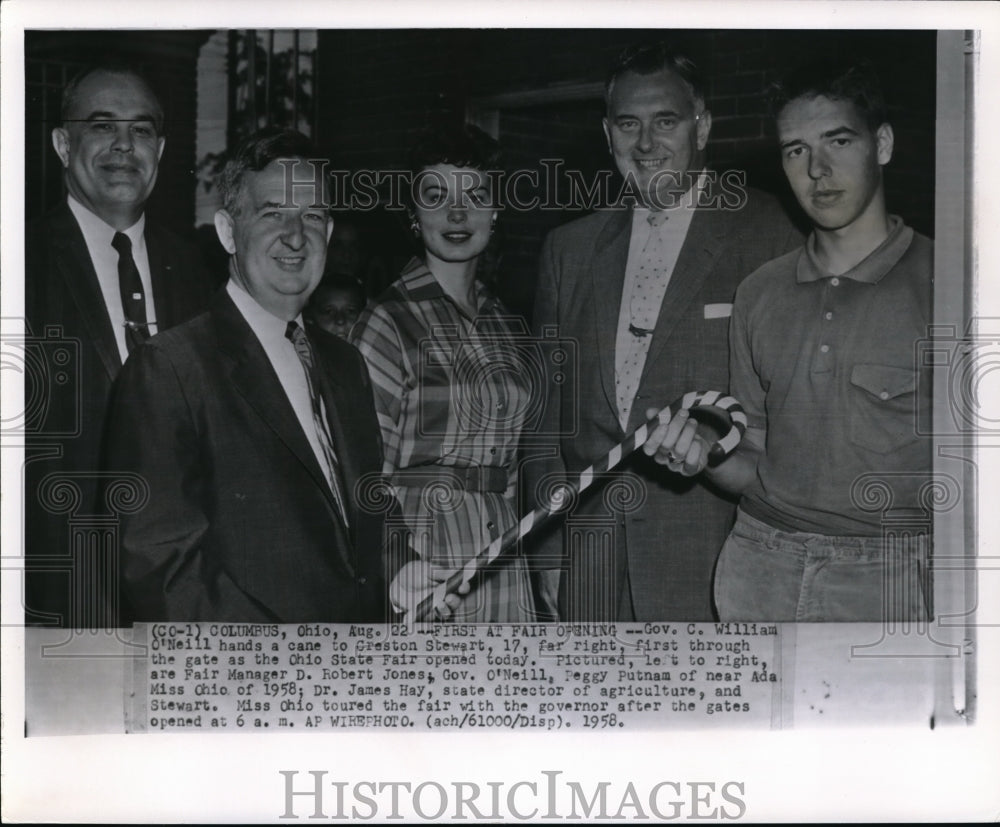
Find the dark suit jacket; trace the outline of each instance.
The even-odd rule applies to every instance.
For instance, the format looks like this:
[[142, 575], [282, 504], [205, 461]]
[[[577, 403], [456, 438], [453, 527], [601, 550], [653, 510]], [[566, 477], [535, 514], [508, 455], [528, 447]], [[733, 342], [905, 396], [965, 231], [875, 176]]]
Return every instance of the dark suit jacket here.
[[137, 620], [380, 622], [386, 620], [382, 561], [384, 512], [359, 502], [358, 480], [381, 473], [381, 442], [367, 369], [358, 350], [323, 331], [310, 331], [318, 373], [325, 377], [323, 390], [333, 442], [349, 497], [349, 530], [344, 526], [329, 486], [273, 368], [253, 332], [224, 289], [216, 295], [207, 313], [153, 338], [129, 357], [116, 386], [109, 416], [108, 469], [140, 474], [150, 486], [146, 504], [122, 519], [122, 564], [125, 588]]
[[[636, 493], [631, 505], [609, 508], [599, 491], [584, 496], [565, 526], [613, 536], [609, 556], [603, 556], [601, 544], [574, 546], [560, 589], [560, 616], [566, 620], [618, 619], [622, 596], [621, 587], [627, 575], [637, 620], [682, 619], [701, 622], [712, 619], [711, 582], [714, 561], [730, 527], [735, 508], [734, 500], [708, 488], [706, 484], [672, 474], [639, 452], [621, 466]], [[546, 434], [559, 434], [557, 457], [525, 462], [526, 491], [533, 492], [544, 476], [582, 470], [626, 436], [618, 421], [615, 385], [615, 342], [631, 229], [631, 210], [600, 211], [552, 231], [543, 248], [534, 318], [535, 334], [555, 324], [560, 338], [574, 341], [579, 351], [579, 364], [564, 383], [549, 382], [542, 425]], [[663, 408], [688, 391], [728, 389], [728, 316], [706, 318], [706, 305], [731, 305], [737, 284], [764, 262], [801, 244], [801, 238], [773, 197], [750, 189], [746, 205], [740, 210], [697, 209], [663, 300], [629, 423], [629, 432], [644, 421], [647, 407]], [[540, 566], [553, 565], [563, 551], [562, 531], [558, 525], [539, 537], [535, 555]]]
[[[26, 392], [41, 394], [39, 414], [27, 445], [25, 474], [26, 598], [28, 624], [82, 627], [107, 626], [117, 623], [115, 585], [109, 584], [101, 543], [71, 552], [71, 533], [84, 526], [87, 515], [108, 515], [106, 504], [97, 500], [100, 448], [109, 392], [122, 363], [108, 314], [82, 232], [66, 202], [43, 219], [26, 227], [25, 309], [29, 331], [36, 338], [37, 372], [27, 377]], [[173, 233], [147, 220], [145, 234], [158, 327], [162, 331], [197, 314], [207, 307], [211, 284], [196, 248]], [[79, 496], [72, 509], [53, 484], [66, 480]]]

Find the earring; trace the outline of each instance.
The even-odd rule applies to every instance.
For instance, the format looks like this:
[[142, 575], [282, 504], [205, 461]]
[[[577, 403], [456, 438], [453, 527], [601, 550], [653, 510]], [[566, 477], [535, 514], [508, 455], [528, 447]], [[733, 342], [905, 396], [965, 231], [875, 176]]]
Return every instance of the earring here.
[[490, 235], [493, 235], [495, 231], [497, 222], [497, 218], [494, 216], [491, 221], [490, 226]]
[[410, 229], [415, 237], [419, 238], [421, 234], [420, 231], [420, 227], [417, 219], [415, 217], [410, 224]]

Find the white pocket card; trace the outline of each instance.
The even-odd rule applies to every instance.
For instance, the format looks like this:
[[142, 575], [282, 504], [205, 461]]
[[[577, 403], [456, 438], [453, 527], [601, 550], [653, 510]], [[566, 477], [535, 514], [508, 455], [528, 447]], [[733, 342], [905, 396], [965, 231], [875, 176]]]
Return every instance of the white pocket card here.
[[714, 303], [704, 305], [704, 319], [711, 319], [730, 318], [732, 311], [733, 303]]

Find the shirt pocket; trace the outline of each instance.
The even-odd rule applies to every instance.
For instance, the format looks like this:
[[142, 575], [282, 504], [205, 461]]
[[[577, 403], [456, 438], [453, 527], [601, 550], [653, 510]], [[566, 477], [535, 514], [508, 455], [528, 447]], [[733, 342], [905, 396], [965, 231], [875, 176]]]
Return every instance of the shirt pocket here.
[[852, 369], [850, 379], [852, 385], [849, 412], [849, 438], [856, 446], [881, 454], [887, 454], [917, 439], [914, 404], [917, 387], [917, 373], [913, 368], [873, 364], [856, 364]]

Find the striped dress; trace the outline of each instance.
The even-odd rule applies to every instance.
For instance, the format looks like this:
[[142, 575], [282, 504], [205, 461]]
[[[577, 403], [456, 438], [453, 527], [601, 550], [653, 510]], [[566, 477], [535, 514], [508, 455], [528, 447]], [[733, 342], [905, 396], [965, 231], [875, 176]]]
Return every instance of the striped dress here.
[[[413, 259], [377, 302], [368, 306], [351, 331], [350, 339], [366, 358], [374, 388], [375, 403], [384, 443], [384, 472], [393, 476], [395, 492], [421, 558], [451, 568], [459, 567], [515, 523], [516, 452], [523, 423], [532, 401], [530, 383], [518, 354], [518, 337], [527, 338], [523, 321], [506, 315], [500, 301], [477, 281], [476, 318], [469, 318], [450, 298], [423, 262]], [[518, 555], [485, 578], [462, 602], [453, 617], [458, 622], [510, 622], [534, 619], [527, 565]], [[442, 467], [458, 469], [479, 466], [506, 468], [506, 491], [468, 491], [433, 480]]]

